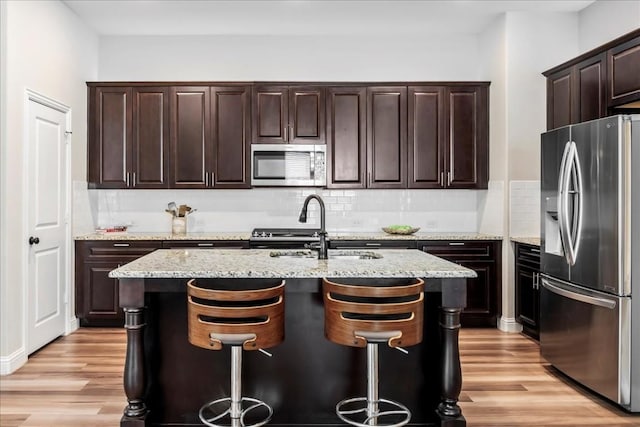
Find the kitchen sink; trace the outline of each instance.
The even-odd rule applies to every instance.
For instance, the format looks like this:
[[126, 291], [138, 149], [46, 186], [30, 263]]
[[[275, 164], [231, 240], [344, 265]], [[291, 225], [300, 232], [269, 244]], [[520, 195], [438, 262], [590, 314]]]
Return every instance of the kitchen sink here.
[[[380, 259], [384, 257], [380, 254], [370, 251], [345, 250], [328, 250], [328, 259], [345, 260], [361, 260]], [[288, 250], [284, 251], [274, 251], [270, 252], [270, 257], [279, 258], [317, 258], [317, 253], [310, 250]]]

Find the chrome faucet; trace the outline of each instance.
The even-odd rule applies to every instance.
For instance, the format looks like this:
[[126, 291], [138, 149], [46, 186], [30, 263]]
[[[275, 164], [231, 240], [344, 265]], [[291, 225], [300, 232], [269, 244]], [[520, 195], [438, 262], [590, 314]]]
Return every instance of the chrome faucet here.
[[307, 223], [307, 213], [308, 205], [311, 199], [316, 199], [318, 202], [320, 207], [321, 227], [319, 234], [320, 242], [319, 240], [318, 255], [318, 259], [328, 259], [328, 245], [326, 239], [327, 234], [325, 226], [325, 207], [324, 203], [322, 199], [319, 195], [312, 194], [307, 197], [304, 202], [299, 218], [299, 222], [303, 223]]

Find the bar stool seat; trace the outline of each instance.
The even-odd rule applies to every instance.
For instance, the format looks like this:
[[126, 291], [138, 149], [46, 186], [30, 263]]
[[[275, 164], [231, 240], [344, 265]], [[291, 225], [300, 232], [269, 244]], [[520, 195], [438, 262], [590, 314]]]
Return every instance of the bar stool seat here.
[[406, 406], [398, 402], [378, 397], [378, 345], [382, 343], [405, 352], [400, 346], [411, 346], [422, 342], [424, 302], [424, 281], [419, 279], [379, 279], [376, 284], [355, 283], [352, 279], [348, 285], [323, 278], [323, 298], [325, 310], [325, 336], [333, 343], [355, 347], [367, 347], [367, 396], [344, 399], [336, 404], [336, 413], [343, 422], [359, 427], [378, 426], [399, 427], [408, 424], [411, 418], [411, 412]]
[[[193, 279], [187, 283], [188, 305], [188, 332], [189, 342], [196, 346], [211, 350], [220, 350], [225, 346], [231, 346], [231, 396], [217, 399], [204, 404], [199, 411], [199, 418], [205, 425], [213, 427], [260, 427], [269, 422], [273, 414], [273, 409], [266, 403], [254, 397], [242, 397], [241, 382], [242, 350], [258, 350], [270, 356], [264, 349], [275, 346], [284, 340], [284, 281], [279, 281], [276, 285], [265, 288], [248, 290], [225, 290], [203, 287]], [[259, 410], [263, 409], [264, 415], [251, 424], [246, 424], [245, 419], [250, 412]], [[229, 423], [219, 424], [228, 417]], [[215, 281], [210, 287], [216, 287]]]

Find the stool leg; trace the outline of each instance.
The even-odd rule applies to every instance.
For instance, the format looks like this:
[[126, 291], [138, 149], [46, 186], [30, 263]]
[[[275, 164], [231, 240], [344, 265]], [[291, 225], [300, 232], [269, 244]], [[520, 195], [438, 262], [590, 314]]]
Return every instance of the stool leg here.
[[232, 426], [240, 426], [240, 419], [242, 412], [242, 393], [241, 389], [242, 385], [241, 371], [242, 365], [242, 347], [235, 345], [231, 347], [231, 392], [230, 415], [232, 422]]
[[[367, 416], [371, 417], [377, 414], [379, 410], [378, 405], [379, 398], [378, 391], [378, 344], [367, 343], [367, 390]], [[371, 418], [369, 421], [369, 425], [377, 425], [377, 418]]]

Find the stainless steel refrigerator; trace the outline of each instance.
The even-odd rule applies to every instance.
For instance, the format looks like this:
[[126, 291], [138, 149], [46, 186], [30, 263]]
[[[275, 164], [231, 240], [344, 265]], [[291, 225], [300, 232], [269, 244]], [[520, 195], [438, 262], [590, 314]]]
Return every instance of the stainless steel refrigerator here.
[[578, 382], [632, 412], [640, 412], [640, 115], [619, 115], [561, 128], [542, 134], [541, 149], [541, 258], [540, 345], [542, 356], [555, 367]]

